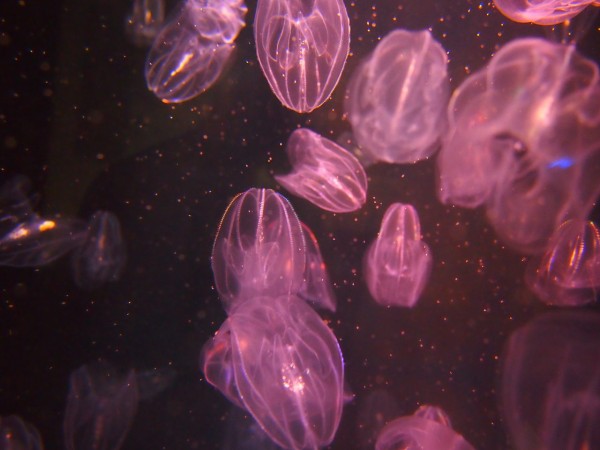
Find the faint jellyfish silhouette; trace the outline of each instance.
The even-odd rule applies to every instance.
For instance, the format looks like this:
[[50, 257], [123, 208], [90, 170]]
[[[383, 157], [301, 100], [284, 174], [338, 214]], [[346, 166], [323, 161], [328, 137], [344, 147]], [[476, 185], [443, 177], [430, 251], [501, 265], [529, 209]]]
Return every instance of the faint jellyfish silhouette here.
[[234, 48], [234, 42], [245, 23], [244, 19], [247, 9], [242, 0], [184, 0], [178, 10], [162, 29], [155, 39], [146, 61], [145, 75], [148, 88], [165, 103], [183, 102], [197, 96], [212, 86], [222, 72]]
[[306, 265], [304, 278], [304, 282], [298, 294], [299, 297], [310, 302], [317, 307], [335, 312], [337, 305], [336, 299], [332, 286], [316, 237], [307, 225], [301, 222], [302, 228], [304, 235], [306, 258]]
[[165, 0], [133, 0], [133, 8], [131, 14], [127, 16], [126, 25], [126, 30], [132, 41], [135, 45], [142, 46], [146, 46], [151, 44], [161, 28], [164, 20]]
[[438, 407], [426, 406], [421, 406], [413, 415], [400, 417], [387, 424], [379, 435], [374, 450], [393, 450], [397, 449], [416, 450], [474, 450], [473, 446], [449, 426], [449, 419], [446, 413]]
[[356, 69], [349, 83], [346, 96], [345, 107], [355, 137], [365, 157], [360, 160], [366, 165], [379, 161], [394, 163], [413, 163], [431, 156], [439, 147], [441, 137], [446, 132], [446, 112], [450, 90], [447, 72], [447, 55], [442, 46], [434, 39], [429, 31], [411, 31], [398, 29], [389, 33], [380, 41], [375, 49]]
[[366, 173], [356, 158], [346, 150], [334, 142], [306, 128], [300, 128], [293, 131], [287, 143], [286, 150], [294, 171], [286, 175], [276, 175], [275, 178], [285, 189], [325, 210], [340, 213], [351, 212], [361, 208], [366, 201], [367, 181]]
[[[336, 338], [314, 310], [303, 300], [294, 296], [286, 296], [282, 298], [268, 300], [258, 297], [237, 304], [215, 337], [205, 345], [201, 362], [207, 381], [219, 389], [237, 404], [241, 404], [256, 420], [273, 441], [285, 448], [318, 448], [328, 445], [333, 439], [340, 421], [344, 398], [343, 387], [344, 383], [342, 356]], [[218, 363], [231, 365], [215, 370], [215, 358]]]
[[223, 440], [222, 450], [280, 450], [281, 447], [277, 446], [262, 429], [250, 414], [246, 411], [236, 406], [232, 405], [227, 415], [227, 419], [225, 425], [226, 429]]
[[300, 113], [307, 113], [321, 106], [329, 97], [338, 83], [349, 52], [350, 36], [349, 18], [343, 0], [258, 0], [254, 25], [254, 32], [258, 59], [263, 72], [273, 92], [285, 107]]
[[546, 251], [543, 255], [534, 257], [529, 261], [525, 277], [528, 286], [544, 303], [560, 306], [581, 306], [596, 301], [597, 290], [600, 286], [600, 232], [593, 222], [580, 220], [569, 220], [561, 225], [550, 240]]
[[108, 282], [117, 281], [120, 277], [126, 261], [126, 251], [122, 237], [120, 224], [118, 219], [113, 213], [106, 211], [97, 211], [91, 217], [82, 243], [72, 254], [72, 269], [75, 282], [79, 287], [87, 289], [94, 289]]
[[37, 200], [37, 196], [29, 194], [31, 187], [31, 181], [25, 176], [18, 175], [10, 178], [0, 186], [0, 236], [6, 235], [21, 223], [29, 221], [38, 217], [32, 208]]
[[304, 237], [301, 224], [293, 208], [285, 197], [269, 189], [260, 189], [252, 188], [234, 198], [228, 207], [221, 221], [212, 252], [212, 265], [216, 288], [228, 312], [234, 304], [257, 296], [272, 297], [299, 292], [304, 281], [306, 258]]
[[0, 450], [43, 450], [44, 447], [38, 430], [31, 424], [23, 420], [19, 416], [13, 415], [0, 417]]
[[87, 364], [72, 372], [70, 379], [70, 384], [64, 421], [65, 446], [67, 450], [93, 450], [98, 449], [117, 450], [121, 448], [137, 410], [139, 396], [135, 371], [131, 370], [125, 375], [119, 373], [109, 364], [103, 361]]
[[416, 303], [425, 286], [431, 271], [432, 261], [432, 256], [428, 245], [421, 240], [420, 224], [418, 214], [412, 205], [393, 203], [387, 210], [383, 218], [380, 230], [377, 238], [369, 247], [365, 255], [363, 267], [366, 282], [370, 292], [375, 301], [385, 306], [396, 306], [413, 307]]
[[365, 396], [359, 398], [357, 421], [356, 427], [358, 436], [359, 446], [360, 450], [373, 450], [377, 437], [386, 424], [400, 415], [400, 407], [394, 397], [386, 390], [377, 389], [370, 392]]
[[593, 0], [539, 0], [535, 1], [513, 0], [494, 0], [496, 8], [504, 15], [513, 21], [526, 23], [530, 22], [542, 25], [552, 25], [567, 21], [577, 15], [590, 5], [600, 6], [600, 2]]
[[600, 75], [594, 62], [578, 54], [574, 46], [566, 46], [535, 38], [512, 40], [495, 54], [486, 67], [467, 78], [455, 91], [448, 106], [449, 128], [437, 160], [439, 178], [438, 195], [442, 202], [472, 208], [485, 204], [489, 220], [498, 235], [507, 243], [521, 252], [534, 254], [542, 251], [555, 229], [567, 219], [586, 219], [600, 191], [600, 179], [597, 175], [600, 169]]
[[156, 368], [143, 371], [136, 372], [136, 382], [138, 389], [140, 401], [149, 400], [153, 399], [171, 386], [177, 375], [175, 370], [169, 367], [164, 367]]
[[600, 448], [600, 431], [597, 426], [600, 421], [600, 315], [592, 311], [561, 311], [544, 314], [513, 332], [507, 341], [502, 358], [500, 393], [502, 402], [501, 411], [516, 450], [542, 449], [547, 450], [574, 450]]

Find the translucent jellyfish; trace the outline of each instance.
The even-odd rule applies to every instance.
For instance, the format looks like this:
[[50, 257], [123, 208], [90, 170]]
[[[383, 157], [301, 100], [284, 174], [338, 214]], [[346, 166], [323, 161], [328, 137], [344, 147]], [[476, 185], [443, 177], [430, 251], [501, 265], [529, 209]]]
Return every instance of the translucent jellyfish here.
[[83, 241], [73, 253], [72, 260], [73, 277], [77, 285], [83, 288], [92, 289], [100, 286], [107, 282], [117, 281], [120, 277], [126, 262], [126, 251], [121, 232], [120, 222], [113, 213], [106, 211], [97, 211], [91, 216]]
[[338, 83], [349, 52], [350, 36], [349, 18], [343, 0], [258, 0], [254, 25], [254, 32], [258, 59], [264, 74], [274, 93], [284, 106], [300, 113], [310, 112], [323, 104], [329, 97]]
[[391, 32], [380, 41], [375, 49], [359, 66], [354, 73], [348, 87], [345, 107], [357, 142], [365, 155], [366, 163], [380, 161], [392, 163], [413, 163], [430, 156], [439, 148], [440, 138], [446, 130], [446, 110], [450, 91], [447, 70], [447, 55], [442, 46], [434, 39], [429, 31], [411, 31], [398, 29]]
[[48, 219], [37, 217], [27, 222], [21, 223], [0, 239], [0, 265], [15, 267], [40, 267], [48, 264], [63, 256], [81, 244], [84, 235], [85, 223], [77, 219], [62, 218]]
[[542, 449], [547, 450], [575, 450], [600, 448], [600, 430], [598, 426], [600, 419], [600, 315], [593, 311], [562, 311], [542, 315], [513, 332], [507, 342], [502, 359], [500, 394], [502, 400], [501, 411], [516, 450]]
[[489, 220], [500, 237], [514, 248], [525, 253], [541, 252], [556, 228], [567, 219], [585, 219], [600, 191], [600, 90], [598, 67], [594, 62], [578, 54], [574, 46], [566, 46], [535, 38], [512, 40], [497, 52], [486, 67], [467, 78], [454, 93], [448, 106], [449, 130], [438, 157], [439, 189], [440, 201], [471, 208], [485, 204]]
[[333, 439], [340, 421], [344, 395], [343, 389], [344, 383], [342, 356], [336, 338], [316, 312], [301, 299], [294, 296], [286, 296], [281, 298], [271, 299], [256, 298], [237, 304], [217, 334], [203, 349], [201, 365], [207, 381], [216, 387], [235, 403], [248, 410], [272, 440], [284, 448], [303, 449], [314, 449], [328, 445]]
[[19, 416], [13, 415], [0, 417], [0, 449], [5, 450], [43, 450], [44, 447], [38, 430], [31, 424], [23, 420]]
[[529, 287], [544, 303], [561, 306], [580, 306], [596, 301], [596, 296], [600, 283], [600, 232], [594, 222], [579, 220], [569, 220], [560, 226], [551, 239], [546, 250], [542, 256], [531, 258], [526, 271], [526, 280]]
[[70, 384], [64, 421], [65, 446], [67, 450], [94, 449], [106, 449], [117, 450], [121, 448], [137, 410], [139, 395], [136, 380], [135, 371], [131, 370], [126, 375], [121, 375], [110, 365], [101, 361], [89, 365], [83, 366], [73, 372], [70, 377]]
[[527, 23], [532, 22], [541, 25], [554, 25], [569, 20], [578, 14], [590, 5], [600, 5], [600, 3], [593, 0], [538, 0], [534, 1], [526, 0], [494, 0], [496, 8], [502, 12], [505, 16], [514, 21]]
[[354, 211], [361, 208], [366, 201], [367, 183], [366, 173], [357, 159], [349, 152], [334, 142], [308, 129], [300, 128], [293, 132], [287, 142], [286, 151], [294, 170], [289, 174], [275, 176], [276, 181], [289, 191], [298, 196], [304, 198], [324, 210], [341, 213]]
[[233, 198], [221, 221], [212, 252], [212, 266], [216, 286], [227, 311], [236, 303], [258, 296], [277, 296], [299, 292], [304, 281], [306, 258], [304, 236], [301, 223], [292, 207], [285, 197], [269, 189], [259, 189], [253, 188]]
[[61, 217], [45, 218], [38, 215], [33, 209], [34, 196], [29, 196], [30, 182], [26, 177], [17, 176], [10, 179], [0, 188], [0, 266], [21, 267], [41, 267], [52, 262], [66, 254], [82, 242], [85, 228], [85, 224], [82, 220]]
[[317, 240], [314, 234], [306, 224], [301, 223], [304, 234], [304, 239], [306, 246], [306, 265], [304, 278], [304, 282], [298, 294], [298, 296], [314, 304], [315, 306], [335, 312], [336, 308], [336, 300], [326, 266], [323, 260]]
[[377, 239], [369, 246], [364, 259], [364, 270], [366, 282], [372, 297], [379, 303], [386, 306], [395, 306], [414, 307], [427, 281], [431, 270], [432, 256], [428, 246], [421, 239], [420, 224], [418, 214], [412, 205], [393, 203], [387, 210], [383, 218], [380, 230]]
[[416, 450], [474, 450], [473, 446], [465, 440], [462, 436], [452, 429], [448, 416], [441, 408], [427, 405], [423, 405], [411, 416], [404, 416], [396, 419], [386, 425], [379, 435], [374, 450], [393, 450], [397, 449]]
[[145, 74], [148, 88], [165, 103], [183, 102], [197, 96], [212, 86], [222, 72], [234, 48], [233, 43], [245, 23], [244, 19], [247, 9], [242, 0], [184, 0], [176, 14], [164, 26], [155, 39], [146, 61]]

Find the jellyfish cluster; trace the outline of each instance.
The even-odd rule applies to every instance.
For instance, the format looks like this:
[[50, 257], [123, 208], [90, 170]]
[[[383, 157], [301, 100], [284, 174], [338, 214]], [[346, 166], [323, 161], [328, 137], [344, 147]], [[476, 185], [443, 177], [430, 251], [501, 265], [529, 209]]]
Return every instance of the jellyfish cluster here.
[[333, 440], [341, 417], [344, 393], [344, 371], [342, 355], [336, 337], [312, 307], [300, 296], [300, 292], [322, 292], [318, 285], [324, 282], [325, 278], [305, 274], [322, 265], [320, 253], [314, 253], [308, 259], [305, 250], [303, 226], [288, 201], [274, 191], [253, 188], [237, 196], [227, 209], [215, 241], [212, 263], [217, 288], [229, 317], [202, 350], [201, 365], [206, 379], [236, 405], [249, 412], [273, 441], [284, 448], [322, 448]]
[[[569, 45], [533, 37], [514, 39], [496, 50], [485, 66], [471, 72], [452, 92], [448, 53], [430, 30], [397, 29], [390, 32], [356, 65], [343, 92], [343, 118], [351, 129], [350, 138], [299, 127], [291, 132], [284, 147], [292, 170], [272, 176], [277, 186], [324, 212], [340, 215], [360, 211], [369, 200], [368, 168], [378, 163], [412, 164], [435, 158], [437, 199], [444, 205], [468, 209], [481, 208], [496, 238], [528, 260], [523, 276], [526, 287], [546, 305], [569, 308], [542, 314], [510, 333], [498, 362], [500, 410], [514, 449], [574, 450], [600, 448], [600, 314], [584, 307], [597, 303], [600, 284], [600, 230], [588, 217], [600, 195], [600, 73], [597, 64]], [[259, 448], [318, 449], [332, 445], [341, 422], [345, 401], [351, 401], [340, 342], [318, 309], [335, 316], [337, 304], [333, 286], [315, 233], [299, 218], [289, 199], [272, 189], [251, 186], [233, 198], [218, 224], [210, 257], [214, 286], [226, 316], [199, 352], [200, 377], [233, 405], [230, 427], [250, 437], [229, 437], [241, 447], [243, 439]], [[343, 0], [257, 0], [252, 30], [257, 62], [274, 96], [285, 108], [306, 115], [323, 106], [335, 92], [351, 51], [349, 15]], [[136, 1], [126, 24], [137, 45], [151, 44], [144, 71], [148, 89], [164, 103], [182, 103], [201, 95], [216, 83], [231, 63], [248, 12], [243, 0], [183, 0], [166, 21], [162, 1]], [[91, 291], [122, 276], [126, 257], [119, 219], [110, 211], [96, 211], [88, 221], [60, 216], [50, 218], [35, 212], [27, 180], [16, 177], [0, 188], [0, 267], [41, 268], [70, 253], [74, 284]], [[66, 450], [121, 449], [141, 401], [167, 388], [175, 376], [168, 372], [121, 372], [102, 360], [73, 370], [63, 419]], [[387, 205], [377, 234], [365, 243], [360, 277], [375, 308], [396, 308], [408, 315], [416, 310], [432, 276], [434, 257], [419, 218], [420, 205], [397, 202]], [[373, 449], [474, 450], [441, 406], [423, 405], [377, 418], [376, 434], [367, 439]], [[565, 22], [598, 2], [550, 0], [532, 2], [495, 0], [497, 9], [512, 20], [547, 25]], [[13, 415], [0, 417], [0, 449], [42, 449], [41, 438], [34, 426]]]

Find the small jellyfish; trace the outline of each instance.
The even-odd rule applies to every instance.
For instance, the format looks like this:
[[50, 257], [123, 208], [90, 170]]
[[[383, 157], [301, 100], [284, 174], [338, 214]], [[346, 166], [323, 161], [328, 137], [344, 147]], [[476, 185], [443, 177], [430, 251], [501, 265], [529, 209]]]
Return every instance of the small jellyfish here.
[[244, 19], [247, 9], [242, 0], [183, 0], [177, 13], [164, 26], [156, 37], [147, 58], [145, 70], [146, 81], [149, 89], [165, 103], [174, 103], [183, 102], [195, 97], [210, 88], [220, 76], [234, 48], [234, 42], [245, 23]]
[[572, 18], [591, 5], [600, 5], [599, 1], [593, 0], [539, 0], [535, 1], [513, 0], [494, 0], [494, 4], [499, 11], [508, 18], [516, 22], [521, 22], [526, 23], [530, 22], [542, 25], [552, 25], [567, 21]]
[[367, 285], [372, 296], [379, 303], [385, 306], [396, 306], [413, 307], [417, 302], [430, 274], [432, 263], [432, 256], [427, 244], [421, 240], [420, 224], [418, 214], [412, 205], [393, 203], [387, 210], [384, 216], [378, 236], [368, 249], [365, 255], [363, 266]]
[[550, 240], [546, 251], [540, 256], [533, 257], [529, 262], [526, 272], [526, 281], [531, 290], [545, 303], [560, 306], [581, 306], [596, 301], [596, 294], [600, 285], [600, 232], [593, 222], [575, 219], [567, 221], [561, 225]]
[[308, 129], [300, 128], [293, 132], [287, 142], [286, 151], [294, 170], [290, 174], [274, 176], [276, 180], [286, 189], [298, 196], [306, 199], [315, 205], [325, 210], [340, 213], [351, 212], [361, 208], [366, 201], [367, 183], [366, 173], [356, 158], [349, 152], [334, 142]]
[[348, 86], [345, 107], [355, 137], [364, 155], [365, 164], [380, 161], [391, 163], [413, 163], [431, 156], [439, 147], [440, 139], [446, 130], [446, 112], [450, 89], [447, 71], [448, 58], [444, 49], [432, 36], [429, 31], [411, 31], [398, 29], [389, 33], [380, 41], [375, 49], [359, 66], [354, 73]]
[[258, 0], [254, 25], [254, 33], [258, 59], [263, 72], [274, 93], [284, 106], [300, 113], [308, 113], [322, 105], [329, 97], [338, 83], [348, 56], [350, 43], [350, 26], [348, 14], [343, 0]]
[[474, 447], [452, 428], [447, 414], [439, 407], [423, 405], [411, 416], [400, 417], [387, 424], [380, 433], [376, 441], [375, 450], [394, 450], [398, 449], [417, 450], [474, 450]]
[[126, 257], [126, 251], [122, 237], [119, 219], [113, 213], [106, 211], [98, 211], [91, 216], [82, 244], [73, 252], [72, 259], [73, 276], [77, 285], [86, 289], [93, 289], [102, 285], [107, 282], [113, 282], [119, 279], [125, 265]]

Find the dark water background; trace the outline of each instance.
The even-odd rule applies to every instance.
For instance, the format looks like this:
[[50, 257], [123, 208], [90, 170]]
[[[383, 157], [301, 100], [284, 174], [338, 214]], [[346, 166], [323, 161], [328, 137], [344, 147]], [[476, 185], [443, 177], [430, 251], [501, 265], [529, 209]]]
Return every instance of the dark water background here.
[[[351, 56], [332, 99], [311, 115], [299, 115], [281, 106], [264, 79], [256, 58], [251, 25], [256, 1], [248, 1], [248, 24], [237, 40], [237, 51], [227, 72], [206, 94], [180, 105], [163, 105], [146, 88], [143, 73], [146, 51], [127, 40], [124, 23], [132, 5], [124, 0], [3, 1], [0, 5], [0, 182], [15, 174], [27, 175], [40, 195], [39, 212], [88, 218], [97, 208], [113, 211], [121, 221], [129, 257], [121, 280], [91, 292], [78, 289], [72, 279], [68, 258], [38, 270], [0, 268], [0, 415], [18, 414], [39, 428], [47, 449], [62, 449], [62, 421], [70, 371], [101, 357], [124, 369], [173, 368], [177, 377], [166, 390], [141, 404], [123, 449], [221, 449], [239, 433], [252, 428], [242, 415], [232, 412], [228, 401], [204, 381], [198, 366], [200, 348], [226, 318], [214, 288], [209, 257], [219, 219], [232, 196], [252, 186], [277, 188], [272, 175], [290, 169], [282, 146], [293, 129], [303, 125], [333, 139], [351, 128], [343, 116], [343, 95], [350, 73], [381, 37], [394, 28], [429, 29], [449, 52], [452, 88], [485, 63], [500, 46], [518, 36], [546, 34], [540, 27], [510, 23], [489, 4], [465, 0], [377, 1], [346, 1], [352, 28]], [[324, 315], [338, 338], [345, 358], [346, 377], [355, 399], [347, 405], [332, 449], [372, 448], [366, 439], [380, 417], [410, 414], [422, 403], [438, 404], [450, 415], [455, 429], [480, 450], [511, 448], [498, 412], [497, 379], [503, 344], [510, 332], [548, 308], [537, 301], [522, 283], [526, 259], [498, 242], [482, 211], [443, 206], [435, 198], [435, 165], [431, 160], [412, 165], [378, 165], [369, 168], [368, 204], [357, 213], [341, 215], [324, 212], [300, 199], [288, 195], [300, 218], [316, 232], [338, 299], [338, 313]], [[381, 308], [371, 300], [362, 276], [362, 257], [366, 247], [376, 236], [385, 208], [397, 201], [414, 204], [420, 215], [422, 232], [434, 255], [433, 273], [417, 307], [412, 310]], [[598, 61], [600, 49], [594, 46], [597, 27], [578, 43], [582, 52]]]

